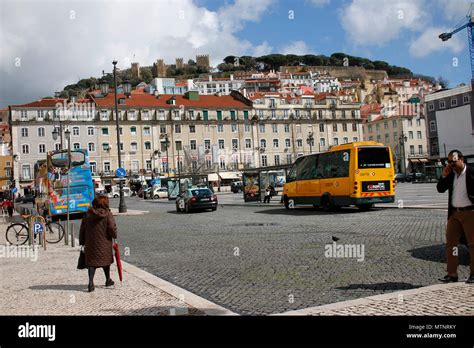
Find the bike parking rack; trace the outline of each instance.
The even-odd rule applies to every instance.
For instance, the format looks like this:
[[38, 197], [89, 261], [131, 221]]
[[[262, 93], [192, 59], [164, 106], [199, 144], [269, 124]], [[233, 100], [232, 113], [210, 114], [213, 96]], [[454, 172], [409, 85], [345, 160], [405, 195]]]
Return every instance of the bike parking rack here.
[[44, 218], [44, 217], [37, 215], [30, 215], [27, 219], [29, 236], [28, 241], [29, 245], [34, 247], [35, 241], [34, 234], [35, 234], [33, 229], [34, 223], [39, 221], [42, 225], [42, 232], [39, 232], [40, 235], [39, 240], [39, 245], [43, 246], [44, 250], [46, 250], [46, 232], [45, 230], [46, 226], [46, 222]]

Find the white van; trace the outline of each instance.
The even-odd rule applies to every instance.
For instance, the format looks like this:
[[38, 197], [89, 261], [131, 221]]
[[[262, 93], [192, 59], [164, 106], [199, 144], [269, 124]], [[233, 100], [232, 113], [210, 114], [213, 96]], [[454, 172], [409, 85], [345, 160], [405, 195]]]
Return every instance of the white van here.
[[[116, 198], [120, 197], [120, 191], [119, 186], [113, 186], [112, 189], [112, 193], [111, 191], [108, 195], [109, 198]], [[130, 188], [125, 186], [123, 187], [124, 197], [129, 197], [131, 192]]]

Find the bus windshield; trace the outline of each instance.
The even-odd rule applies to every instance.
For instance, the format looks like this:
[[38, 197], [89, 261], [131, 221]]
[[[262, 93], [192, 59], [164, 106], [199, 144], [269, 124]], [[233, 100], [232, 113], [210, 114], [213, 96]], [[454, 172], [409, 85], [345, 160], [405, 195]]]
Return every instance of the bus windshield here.
[[358, 169], [371, 168], [390, 168], [390, 156], [388, 147], [359, 147], [358, 150]]
[[[68, 167], [69, 157], [67, 152], [61, 152], [53, 154], [50, 158], [52, 167], [66, 168]], [[83, 152], [73, 151], [71, 153], [71, 167], [79, 166], [84, 164], [85, 162], [85, 155]]]

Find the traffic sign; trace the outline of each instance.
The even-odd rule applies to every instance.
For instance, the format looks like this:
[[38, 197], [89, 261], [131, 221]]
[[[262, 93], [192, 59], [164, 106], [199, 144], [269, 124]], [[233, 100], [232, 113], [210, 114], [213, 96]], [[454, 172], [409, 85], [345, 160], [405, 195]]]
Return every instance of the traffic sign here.
[[42, 233], [43, 233], [44, 228], [42, 223], [36, 222], [34, 222], [33, 229], [34, 227], [34, 232], [35, 234]]
[[123, 177], [127, 176], [126, 175], [126, 173], [125, 169], [120, 167], [120, 169], [119, 167], [116, 171], [116, 176], [120, 178]]
[[11, 191], [12, 193], [16, 193], [18, 191], [17, 187], [14, 187]]

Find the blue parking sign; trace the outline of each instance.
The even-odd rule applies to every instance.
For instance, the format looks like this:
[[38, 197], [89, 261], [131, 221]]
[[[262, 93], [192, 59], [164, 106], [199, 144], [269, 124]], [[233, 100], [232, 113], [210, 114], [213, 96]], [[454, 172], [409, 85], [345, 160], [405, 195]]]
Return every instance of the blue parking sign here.
[[43, 224], [38, 222], [35, 222], [33, 226], [34, 234], [43, 233], [43, 228], [44, 230]]

